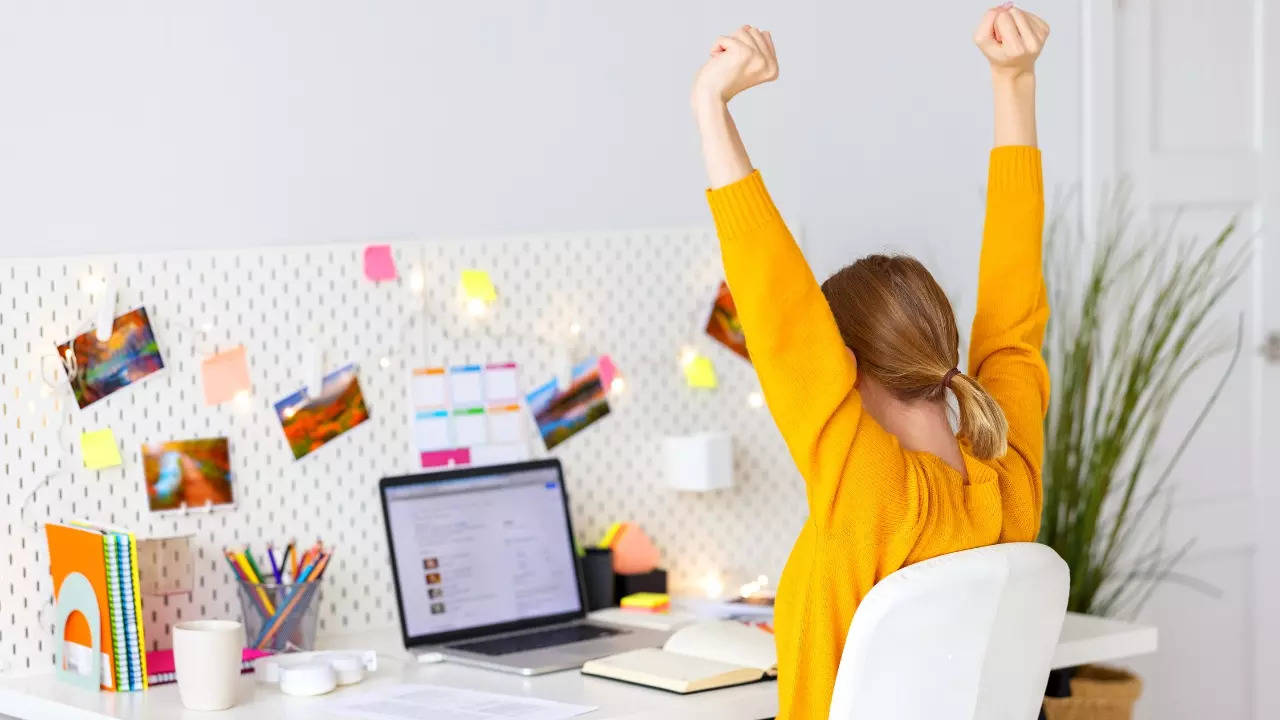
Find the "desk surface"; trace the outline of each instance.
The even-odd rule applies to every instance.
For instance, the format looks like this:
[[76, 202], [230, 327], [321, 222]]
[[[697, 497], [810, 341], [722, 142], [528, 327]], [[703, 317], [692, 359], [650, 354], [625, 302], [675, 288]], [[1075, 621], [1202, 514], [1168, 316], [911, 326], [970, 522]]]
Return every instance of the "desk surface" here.
[[[317, 720], [331, 716], [325, 709], [331, 699], [399, 683], [426, 683], [531, 697], [599, 707], [594, 712], [581, 716], [584, 720], [656, 718], [678, 720], [713, 717], [738, 718], [763, 718], [775, 715], [777, 707], [776, 683], [766, 682], [686, 696], [581, 675], [577, 670], [527, 677], [443, 663], [419, 665], [401, 647], [397, 630], [329, 637], [323, 647], [376, 649], [379, 653], [379, 670], [360, 684], [315, 699], [284, 696], [273, 686], [258, 684], [252, 674], [242, 676], [239, 702], [235, 708], [221, 713], [189, 712], [182, 707], [174, 684], [158, 686], [144, 693], [87, 692], [56, 680], [50, 672], [0, 680], [0, 713], [27, 720], [233, 720], [268, 717], [272, 720]], [[1053, 663], [1054, 668], [1114, 660], [1155, 651], [1157, 639], [1156, 628], [1068, 613]]]

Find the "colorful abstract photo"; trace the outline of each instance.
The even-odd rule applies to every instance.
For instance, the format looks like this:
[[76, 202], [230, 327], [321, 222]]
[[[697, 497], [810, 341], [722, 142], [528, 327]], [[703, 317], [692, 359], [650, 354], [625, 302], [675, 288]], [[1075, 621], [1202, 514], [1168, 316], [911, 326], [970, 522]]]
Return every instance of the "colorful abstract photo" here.
[[141, 307], [114, 319], [112, 335], [105, 342], [99, 340], [94, 331], [87, 332], [58, 347], [58, 355], [64, 362], [73, 392], [80, 409], [163, 368], [164, 364], [145, 309]]
[[148, 444], [142, 446], [143, 465], [149, 505], [152, 511], [174, 510], [182, 507], [197, 508], [210, 504], [217, 505], [233, 503], [228, 438], [211, 438]]
[[726, 283], [722, 281], [719, 287], [706, 327], [707, 334], [728, 347], [744, 358], [749, 360], [745, 337], [737, 313], [735, 304]]
[[533, 414], [546, 447], [549, 450], [608, 414], [610, 410], [605, 389], [601, 380], [598, 358], [593, 357], [572, 369], [570, 386], [561, 390], [554, 379], [528, 394], [527, 399], [530, 410]]
[[295, 459], [301, 458], [368, 419], [369, 415], [356, 375], [356, 366], [352, 363], [324, 377], [320, 395], [314, 398], [303, 388], [273, 405]]

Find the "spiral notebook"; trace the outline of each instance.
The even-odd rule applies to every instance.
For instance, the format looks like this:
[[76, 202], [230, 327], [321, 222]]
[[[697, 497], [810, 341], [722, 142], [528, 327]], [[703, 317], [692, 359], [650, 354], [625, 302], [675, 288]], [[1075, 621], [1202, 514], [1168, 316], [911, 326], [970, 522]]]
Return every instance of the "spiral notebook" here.
[[[176, 672], [173, 651], [169, 650], [150, 651], [146, 653], [147, 665], [149, 670], [148, 684], [153, 685], [171, 683], [176, 681]], [[271, 653], [251, 648], [244, 648], [242, 652], [241, 673], [253, 672], [253, 661], [259, 658], [270, 655]]]

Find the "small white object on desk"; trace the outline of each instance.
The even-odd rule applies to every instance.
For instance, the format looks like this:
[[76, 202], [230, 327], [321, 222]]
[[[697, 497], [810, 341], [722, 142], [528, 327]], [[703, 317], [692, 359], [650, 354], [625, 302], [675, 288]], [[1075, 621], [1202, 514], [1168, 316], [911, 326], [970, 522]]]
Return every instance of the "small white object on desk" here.
[[730, 435], [720, 432], [710, 432], [684, 436], [667, 436], [663, 442], [665, 471], [668, 485], [675, 489], [689, 491], [708, 491], [729, 488], [732, 484], [732, 445]]
[[332, 651], [285, 654], [260, 658], [254, 662], [255, 676], [259, 682], [267, 684], [278, 684], [281, 692], [291, 695], [310, 696], [328, 693], [337, 687], [354, 684], [363, 680], [366, 671], [371, 673], [377, 670], [377, 656], [374, 650], [358, 651]]

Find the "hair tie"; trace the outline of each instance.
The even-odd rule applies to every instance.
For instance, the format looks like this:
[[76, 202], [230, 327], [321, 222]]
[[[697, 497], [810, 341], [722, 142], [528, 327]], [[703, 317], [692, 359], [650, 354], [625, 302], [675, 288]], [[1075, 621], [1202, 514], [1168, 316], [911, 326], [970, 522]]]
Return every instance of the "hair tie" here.
[[952, 367], [944, 376], [941, 385], [944, 389], [950, 387], [950, 382], [954, 376], [960, 374], [958, 368]]

